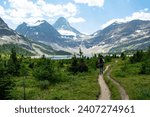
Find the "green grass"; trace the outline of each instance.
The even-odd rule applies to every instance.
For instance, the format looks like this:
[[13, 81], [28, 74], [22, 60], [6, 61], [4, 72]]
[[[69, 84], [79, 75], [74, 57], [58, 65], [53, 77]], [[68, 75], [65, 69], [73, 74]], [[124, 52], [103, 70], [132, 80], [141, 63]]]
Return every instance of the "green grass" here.
[[[107, 72], [108, 72], [108, 69], [107, 72], [104, 73], [104, 79], [107, 84], [111, 93], [111, 98], [112, 100], [120, 100], [121, 98], [119, 91], [116, 85], [113, 82], [107, 78]], [[111, 63], [108, 63], [108, 64], [111, 64], [114, 63], [114, 60]], [[109, 68], [110, 70], [111, 68]], [[111, 66], [110, 67], [111, 67]]]
[[[39, 81], [35, 80], [35, 78], [31, 76], [27, 77], [26, 80], [26, 99], [33, 100], [55, 100], [93, 100], [97, 99], [97, 97], [99, 93], [99, 86], [97, 80], [98, 75], [98, 71], [97, 71], [92, 70], [87, 73], [79, 73], [74, 75], [66, 71], [62, 73], [62, 77], [61, 82], [59, 82], [55, 84], [50, 84], [50, 86], [46, 89], [44, 90], [39, 87]], [[15, 85], [16, 85], [12, 91], [11, 92], [13, 99], [23, 99], [23, 77], [15, 77]]]
[[112, 77], [122, 85], [125, 89], [128, 94], [130, 99], [137, 100], [145, 100], [150, 99], [150, 75], [143, 75], [139, 74], [140, 70], [141, 63], [131, 64], [126, 60], [126, 61], [119, 60], [117, 64], [116, 62], [112, 67], [112, 74], [111, 72]]

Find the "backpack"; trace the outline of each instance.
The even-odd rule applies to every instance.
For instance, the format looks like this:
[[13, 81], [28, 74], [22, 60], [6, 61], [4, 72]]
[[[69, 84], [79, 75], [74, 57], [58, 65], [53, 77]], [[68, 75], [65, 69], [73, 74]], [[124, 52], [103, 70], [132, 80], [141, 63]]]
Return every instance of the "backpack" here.
[[103, 67], [104, 63], [104, 60], [101, 58], [99, 58], [98, 63], [98, 68], [101, 67]]

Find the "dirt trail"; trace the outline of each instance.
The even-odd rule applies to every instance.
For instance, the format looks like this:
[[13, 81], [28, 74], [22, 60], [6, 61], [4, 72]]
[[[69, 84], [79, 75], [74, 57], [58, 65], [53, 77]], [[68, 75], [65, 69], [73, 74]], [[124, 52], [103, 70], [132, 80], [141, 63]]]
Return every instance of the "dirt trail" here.
[[[100, 86], [101, 92], [100, 96], [99, 96], [98, 100], [110, 100], [111, 94], [109, 89], [106, 83], [105, 82], [104, 77], [103, 79], [103, 75], [99, 75], [98, 81]], [[109, 66], [107, 66], [104, 72], [106, 72], [108, 70]]]
[[122, 100], [129, 100], [129, 97], [124, 88], [116, 81], [110, 77], [110, 69], [107, 73], [107, 78], [109, 79], [118, 87], [121, 97]]

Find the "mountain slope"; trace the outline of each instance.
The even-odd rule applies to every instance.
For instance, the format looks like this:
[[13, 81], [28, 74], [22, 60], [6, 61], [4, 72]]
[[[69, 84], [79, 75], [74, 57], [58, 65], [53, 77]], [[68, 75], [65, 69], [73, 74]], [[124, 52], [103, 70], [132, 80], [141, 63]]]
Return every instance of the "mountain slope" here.
[[16, 28], [16, 31], [20, 34], [26, 37], [27, 38], [31, 39], [37, 42], [37, 41], [53, 47], [55, 49], [60, 50], [64, 48], [70, 47], [73, 48], [79, 46], [78, 41], [77, 43], [76, 41], [69, 39], [73, 37], [67, 36], [68, 37], [64, 36], [63, 36], [54, 28], [47, 22], [45, 21], [37, 21], [35, 24], [29, 25], [27, 23], [23, 23]]
[[0, 45], [8, 44], [7, 45], [9, 44], [12, 45], [16, 44], [14, 45], [18, 45], [24, 49], [28, 51], [32, 51], [31, 52], [33, 51], [30, 40], [27, 39], [17, 33], [8, 27], [8, 26], [0, 17]]
[[33, 25], [29, 25], [26, 23], [24, 23], [20, 25], [16, 28], [16, 31], [21, 34], [30, 39], [37, 41], [48, 42], [52, 43], [55, 42], [59, 42], [60, 40], [59, 36], [61, 35], [47, 22], [43, 20], [44, 21], [38, 21], [34, 24]]
[[60, 17], [53, 25], [54, 28], [62, 35], [80, 35], [81, 33], [70, 25], [68, 21], [63, 17]]
[[60, 17], [53, 25], [54, 28], [61, 34], [61, 38], [74, 40], [75, 41], [81, 41], [83, 38], [84, 37], [87, 35], [83, 34], [76, 29], [72, 27], [68, 21], [63, 17]]
[[84, 45], [89, 49], [93, 48], [98, 50], [96, 51], [99, 52], [119, 52], [127, 50], [142, 49], [146, 49], [149, 45], [150, 47], [150, 21], [133, 20], [133, 21], [128, 22], [124, 23], [114, 23], [104, 29], [97, 32], [96, 32], [94, 37], [89, 40], [84, 42]]
[[[121, 52], [126, 50], [130, 50], [145, 49], [149, 46], [150, 46], [150, 21], [134, 20], [129, 22], [123, 23], [114, 22], [114, 23], [103, 29], [96, 32], [91, 35], [83, 35], [78, 31], [72, 27], [71, 27], [69, 23], [65, 18], [62, 17], [57, 20], [55, 24], [53, 26], [57, 29], [55, 29], [49, 24], [45, 21], [39, 21], [31, 26], [29, 26], [25, 23], [21, 24], [16, 30], [16, 31], [20, 32], [25, 36], [34, 40], [42, 41], [44, 44], [49, 45], [55, 50], [55, 49], [59, 50], [63, 50], [71, 53], [78, 52], [79, 48], [80, 47], [85, 54], [98, 53], [117, 52]], [[51, 28], [53, 33], [49, 32], [50, 33], [44, 32]], [[59, 32], [63, 32], [63, 34], [59, 34]], [[43, 29], [43, 25], [45, 26]]]
[[[16, 48], [18, 53], [26, 55], [42, 55], [44, 54], [46, 55], [53, 54], [51, 55], [60, 54], [60, 51], [55, 50], [50, 46], [44, 44], [36, 41], [37, 40], [30, 40], [19, 34], [15, 31], [8, 27], [8, 26], [0, 17], [0, 50], [1, 48], [0, 53], [9, 53], [11, 49], [11, 48], [15, 47]], [[26, 25], [28, 24], [24, 23], [23, 22], [22, 26], [19, 27], [20, 30], [24, 30], [24, 34], [27, 30]], [[39, 25], [43, 23], [44, 22], [37, 22], [37, 23], [33, 25], [35, 26], [37, 24]], [[62, 51], [63, 54], [71, 54], [69, 53]]]

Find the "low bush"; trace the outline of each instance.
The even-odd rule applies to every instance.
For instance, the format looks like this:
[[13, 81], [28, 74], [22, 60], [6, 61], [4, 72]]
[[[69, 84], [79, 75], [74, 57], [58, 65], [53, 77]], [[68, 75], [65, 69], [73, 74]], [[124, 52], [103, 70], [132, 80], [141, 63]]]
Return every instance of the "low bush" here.
[[43, 80], [45, 81], [39, 81], [39, 87], [42, 89], [48, 89], [48, 88], [50, 84], [48, 80]]
[[142, 64], [140, 72], [142, 74], [150, 74], [150, 60], [148, 60], [143, 63]]

